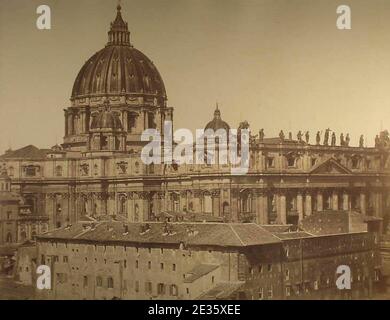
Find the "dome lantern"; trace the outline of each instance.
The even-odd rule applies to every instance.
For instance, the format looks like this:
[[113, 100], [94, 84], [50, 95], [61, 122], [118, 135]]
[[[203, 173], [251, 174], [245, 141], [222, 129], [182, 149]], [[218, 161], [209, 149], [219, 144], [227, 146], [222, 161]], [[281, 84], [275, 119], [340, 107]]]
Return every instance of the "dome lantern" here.
[[110, 30], [108, 33], [108, 38], [109, 40], [107, 45], [125, 45], [130, 46], [130, 33], [128, 29], [128, 25], [123, 19], [121, 13], [121, 8], [120, 4], [118, 4], [117, 9], [117, 15], [115, 20], [111, 23]]

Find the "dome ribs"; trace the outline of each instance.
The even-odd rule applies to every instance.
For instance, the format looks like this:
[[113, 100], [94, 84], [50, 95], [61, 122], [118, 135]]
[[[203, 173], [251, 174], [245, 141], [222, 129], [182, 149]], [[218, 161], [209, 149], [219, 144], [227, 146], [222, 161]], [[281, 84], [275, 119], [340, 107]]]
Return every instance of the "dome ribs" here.
[[[109, 47], [111, 48], [111, 52], [109, 54], [109, 58], [107, 62], [106, 70], [105, 75], [105, 87], [104, 85], [105, 90], [103, 92], [108, 94], [113, 93], [112, 91], [112, 87], [111, 85], [113, 80], [112, 77], [112, 73], [114, 65], [113, 60], [113, 58], [117, 50], [117, 47]], [[119, 59], [119, 54], [118, 56], [118, 61]]]
[[130, 44], [127, 24], [123, 19], [121, 15], [121, 8], [117, 7], [117, 18], [111, 24], [111, 28], [109, 34], [109, 42], [104, 48], [93, 55], [84, 65], [80, 70], [76, 78], [72, 91], [71, 100], [88, 98], [93, 97], [100, 97], [104, 95], [119, 95], [128, 94], [134, 96], [141, 96], [150, 95], [155, 96], [159, 99], [166, 99], [165, 87], [161, 76], [153, 62], [145, 55]]

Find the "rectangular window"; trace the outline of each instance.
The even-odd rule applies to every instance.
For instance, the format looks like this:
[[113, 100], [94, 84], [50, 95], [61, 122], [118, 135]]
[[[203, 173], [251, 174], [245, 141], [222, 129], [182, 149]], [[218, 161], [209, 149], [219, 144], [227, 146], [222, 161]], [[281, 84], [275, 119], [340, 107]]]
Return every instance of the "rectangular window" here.
[[139, 292], [139, 281], [136, 281], [135, 284], [135, 292]]
[[160, 269], [163, 270], [164, 270], [164, 263], [160, 263]]
[[98, 287], [102, 287], [103, 282], [101, 277], [99, 275], [96, 279], [96, 286]]
[[258, 294], [258, 298], [259, 300], [263, 300], [264, 298], [263, 292], [263, 288], [259, 288]]
[[286, 288], [286, 297], [292, 296], [291, 295], [291, 288], [292, 287], [288, 286]]
[[163, 283], [159, 283], [157, 288], [157, 292], [160, 296], [161, 295], [165, 294], [165, 285]]
[[172, 271], [176, 271], [176, 264], [173, 264], [172, 267]]
[[175, 285], [171, 285], [170, 288], [170, 294], [173, 296], [177, 296], [178, 294], [178, 287]]
[[151, 261], [148, 261], [148, 269], [151, 269]]
[[89, 277], [85, 276], [83, 278], [83, 286], [84, 288], [88, 287], [88, 278]]
[[273, 286], [271, 286], [268, 291], [268, 298], [273, 298]]
[[273, 157], [269, 157], [267, 160], [268, 167], [273, 168], [275, 166], [275, 162]]
[[261, 273], [263, 272], [263, 268], [262, 265], [259, 265], [258, 268], [258, 272]]
[[139, 267], [139, 262], [137, 259], [135, 262], [135, 268], [138, 269]]
[[152, 283], [150, 282], [146, 282], [145, 285], [145, 292], [151, 294], [152, 294]]
[[288, 269], [286, 269], [285, 272], [285, 280], [289, 280], [289, 276], [290, 274]]
[[267, 268], [268, 272], [271, 272], [272, 270], [272, 264], [268, 264]]

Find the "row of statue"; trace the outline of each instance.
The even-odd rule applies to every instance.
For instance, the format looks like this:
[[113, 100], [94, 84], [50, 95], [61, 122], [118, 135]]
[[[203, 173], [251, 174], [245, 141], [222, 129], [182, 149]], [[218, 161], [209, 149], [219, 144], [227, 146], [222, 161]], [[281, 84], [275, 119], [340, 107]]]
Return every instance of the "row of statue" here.
[[[336, 146], [336, 135], [334, 131], [330, 136], [331, 131], [328, 127], [325, 131], [323, 142], [323, 146]], [[299, 143], [304, 143], [309, 144], [310, 136], [309, 130], [304, 133], [300, 130], [297, 134], [297, 139]], [[348, 147], [350, 143], [350, 137], [348, 132], [345, 136], [342, 132], [340, 135], [340, 146]], [[316, 135], [316, 145], [321, 145], [321, 138], [322, 132], [318, 131]], [[261, 129], [258, 136], [260, 141], [263, 141], [265, 136], [264, 129]], [[279, 139], [285, 142], [286, 138], [284, 133], [282, 129], [279, 134]], [[365, 136], [361, 135], [359, 141], [359, 147], [364, 147], [364, 137]], [[288, 140], [293, 140], [292, 132], [289, 132]], [[330, 138], [330, 144], [328, 143]]]

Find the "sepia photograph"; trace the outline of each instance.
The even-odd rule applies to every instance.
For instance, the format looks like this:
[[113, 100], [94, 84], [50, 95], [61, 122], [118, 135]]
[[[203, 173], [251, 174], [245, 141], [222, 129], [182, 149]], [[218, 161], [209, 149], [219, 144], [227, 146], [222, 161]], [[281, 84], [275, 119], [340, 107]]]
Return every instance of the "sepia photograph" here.
[[[44, 0], [0, 0], [0, 300], [125, 300], [148, 301], [143, 310], [145, 316], [233, 315], [241, 319], [245, 300], [257, 301], [255, 307], [269, 300], [390, 300], [390, 0]], [[191, 310], [180, 305], [187, 300], [191, 300]]]

